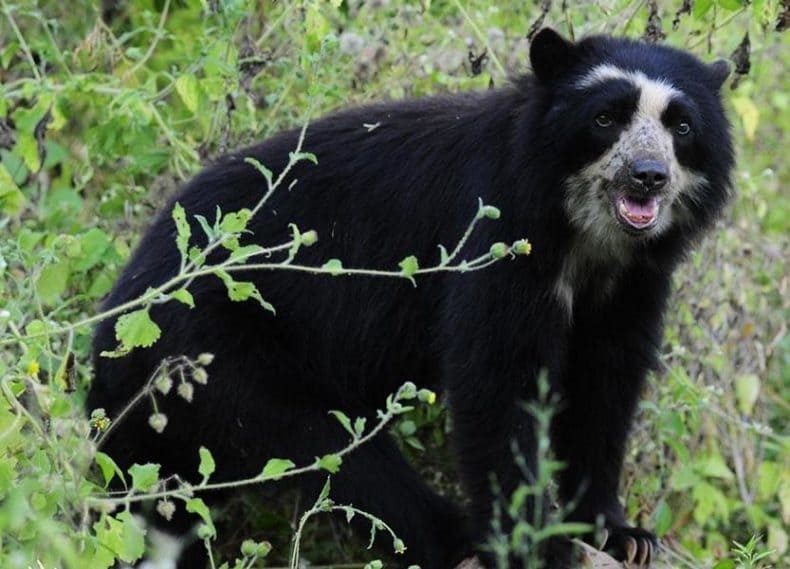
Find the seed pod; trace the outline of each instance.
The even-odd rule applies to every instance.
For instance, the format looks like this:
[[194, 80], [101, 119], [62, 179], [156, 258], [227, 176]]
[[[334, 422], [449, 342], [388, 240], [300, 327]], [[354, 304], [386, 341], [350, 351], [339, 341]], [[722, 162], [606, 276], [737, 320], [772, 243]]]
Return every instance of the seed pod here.
[[204, 385], [207, 383], [208, 378], [208, 374], [203, 367], [198, 367], [193, 370], [192, 375], [194, 381], [199, 384]]
[[188, 382], [184, 382], [179, 384], [177, 391], [178, 395], [187, 401], [192, 402], [194, 392], [194, 388], [192, 384]]
[[156, 379], [154, 383], [155, 388], [163, 394], [165, 395], [168, 394], [172, 387], [173, 382], [169, 375], [162, 373]]
[[175, 512], [176, 508], [175, 504], [171, 501], [165, 500], [158, 500], [156, 507], [156, 511], [163, 517], [169, 521], [173, 518], [172, 517]]
[[195, 362], [202, 366], [208, 366], [213, 362], [214, 358], [214, 354], [205, 352], [198, 355]]
[[156, 432], [161, 434], [167, 426], [168, 420], [166, 415], [162, 413], [153, 413], [149, 418], [148, 423]]

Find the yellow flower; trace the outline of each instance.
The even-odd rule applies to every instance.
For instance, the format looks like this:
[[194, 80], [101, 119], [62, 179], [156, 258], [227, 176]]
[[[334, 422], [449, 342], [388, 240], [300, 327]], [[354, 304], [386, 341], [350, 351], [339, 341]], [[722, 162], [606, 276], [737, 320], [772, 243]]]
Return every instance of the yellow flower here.
[[27, 374], [33, 377], [37, 377], [40, 370], [40, 366], [37, 360], [31, 360], [27, 365], [26, 370]]

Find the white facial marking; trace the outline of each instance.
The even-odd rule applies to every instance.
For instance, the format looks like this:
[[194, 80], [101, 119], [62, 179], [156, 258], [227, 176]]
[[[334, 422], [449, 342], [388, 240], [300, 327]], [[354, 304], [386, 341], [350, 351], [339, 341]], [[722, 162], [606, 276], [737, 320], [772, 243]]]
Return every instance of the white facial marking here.
[[[615, 218], [612, 192], [618, 192], [617, 185], [633, 161], [639, 159], [653, 159], [665, 162], [669, 170], [669, 183], [660, 190], [656, 223], [643, 234], [647, 238], [653, 238], [664, 232], [674, 220], [681, 221], [690, 214], [684, 202], [693, 202], [699, 198], [698, 189], [706, 182], [703, 176], [682, 166], [678, 161], [674, 149], [674, 134], [661, 120], [662, 115], [673, 98], [683, 96], [679, 90], [664, 80], [648, 78], [643, 72], [621, 69], [608, 63], [594, 68], [575, 85], [580, 89], [587, 89], [599, 83], [616, 79], [627, 80], [639, 89], [640, 96], [636, 110], [629, 123], [612, 146], [596, 160], [569, 178], [566, 183], [565, 207], [571, 223], [580, 233], [570, 247], [554, 286], [555, 295], [571, 317], [575, 290], [588, 285], [597, 287], [602, 298], [611, 293], [617, 276], [630, 260], [637, 240], [622, 229]], [[584, 282], [590, 273], [607, 276], [594, 283]]]
[[587, 89], [599, 83], [611, 80], [620, 79], [628, 81], [638, 87], [641, 93], [640, 104], [640, 111], [651, 114], [659, 118], [669, 100], [674, 97], [680, 96], [681, 92], [665, 81], [648, 78], [642, 71], [635, 71], [625, 70], [611, 64], [603, 64], [594, 68], [575, 85], [580, 89]]

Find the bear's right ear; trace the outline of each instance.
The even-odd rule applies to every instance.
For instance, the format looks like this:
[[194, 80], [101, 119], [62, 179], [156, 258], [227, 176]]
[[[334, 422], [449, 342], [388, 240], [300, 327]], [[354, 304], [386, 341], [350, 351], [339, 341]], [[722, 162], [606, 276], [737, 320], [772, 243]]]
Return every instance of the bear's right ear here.
[[576, 45], [564, 38], [551, 28], [543, 28], [533, 38], [530, 48], [530, 62], [535, 75], [538, 79], [547, 81], [558, 78], [577, 62], [579, 58]]

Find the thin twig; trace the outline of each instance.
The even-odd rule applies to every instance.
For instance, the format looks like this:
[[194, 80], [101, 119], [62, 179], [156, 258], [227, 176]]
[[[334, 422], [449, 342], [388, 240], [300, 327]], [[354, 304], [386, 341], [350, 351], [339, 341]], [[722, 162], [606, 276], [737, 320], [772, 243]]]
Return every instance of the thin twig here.
[[144, 55], [134, 66], [129, 69], [122, 75], [122, 79], [125, 80], [143, 67], [153, 54], [157, 45], [164, 35], [164, 26], [169, 12], [170, 0], [166, 0], [160, 17], [160, 19], [152, 41]]
[[463, 6], [460, 0], [453, 0], [456, 7], [467, 21], [474, 32], [487, 49], [487, 53], [501, 74], [506, 77], [507, 75], [507, 71], [490, 45], [486, 37]]
[[15, 34], [35, 76], [38, 81], [42, 81], [42, 77], [29, 46], [14, 19], [11, 13], [11, 10], [4, 0], [0, 0], [2, 3], [3, 10]]

